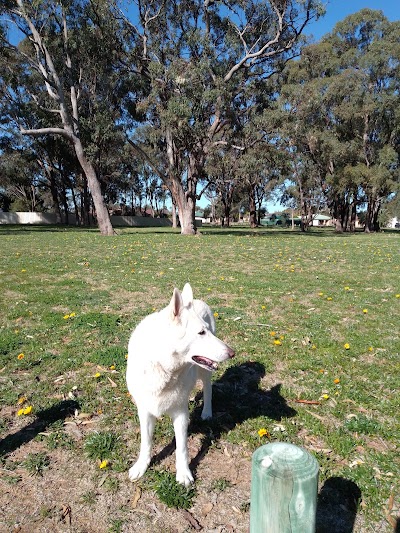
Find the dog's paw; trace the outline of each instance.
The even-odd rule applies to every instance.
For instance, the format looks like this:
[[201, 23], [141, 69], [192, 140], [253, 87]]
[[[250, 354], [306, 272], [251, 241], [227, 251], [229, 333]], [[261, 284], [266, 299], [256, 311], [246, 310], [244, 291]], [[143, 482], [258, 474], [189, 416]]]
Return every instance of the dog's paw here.
[[201, 414], [201, 419], [203, 420], [207, 420], [212, 418], [212, 411], [210, 410], [203, 409], [203, 410]]
[[181, 469], [177, 470], [176, 477], [176, 481], [181, 484], [182, 484], [186, 487], [189, 487], [194, 481], [194, 480], [189, 468], [185, 468], [187, 469]]
[[148, 465], [147, 463], [143, 463], [138, 461], [129, 469], [129, 477], [131, 481], [134, 481], [138, 479], [143, 476], [147, 469]]

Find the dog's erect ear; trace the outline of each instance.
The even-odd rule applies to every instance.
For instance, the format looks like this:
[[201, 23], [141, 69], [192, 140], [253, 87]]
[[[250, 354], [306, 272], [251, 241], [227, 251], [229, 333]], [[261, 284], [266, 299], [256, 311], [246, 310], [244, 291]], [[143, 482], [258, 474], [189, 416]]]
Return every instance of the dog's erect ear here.
[[182, 309], [184, 305], [180, 291], [176, 288], [174, 288], [173, 294], [169, 307], [170, 307], [171, 319], [174, 321], [179, 321], [180, 314]]
[[186, 307], [190, 307], [192, 305], [193, 301], [193, 292], [190, 284], [186, 283], [183, 289], [181, 294], [183, 302], [183, 303]]

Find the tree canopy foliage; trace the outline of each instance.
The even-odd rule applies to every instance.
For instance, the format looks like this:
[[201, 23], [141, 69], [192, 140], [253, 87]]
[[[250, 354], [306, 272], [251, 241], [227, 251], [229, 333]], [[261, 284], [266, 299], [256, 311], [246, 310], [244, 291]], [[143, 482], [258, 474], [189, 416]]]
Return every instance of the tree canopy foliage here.
[[[346, 18], [318, 43], [308, 44], [302, 35], [308, 23], [324, 13], [318, 0], [227, 1], [157, 0], [123, 3], [100, 0], [79, 0], [35, 2], [20, 0], [2, 2], [0, 36], [0, 121], [0, 187], [3, 197], [26, 209], [53, 209], [63, 221], [73, 209], [81, 222], [88, 223], [95, 214], [102, 234], [113, 234], [108, 207], [116, 203], [127, 213], [140, 212], [147, 204], [156, 205], [160, 213], [168, 194], [178, 213], [182, 233], [195, 233], [195, 205], [203, 193], [222, 202], [228, 224], [233, 205], [240, 198], [250, 213], [252, 225], [257, 225], [261, 204], [277, 185], [283, 190], [282, 201], [301, 210], [305, 228], [315, 212], [324, 208], [335, 216], [338, 230], [354, 229], [356, 209], [366, 205], [366, 230], [378, 230], [381, 207], [399, 192], [399, 88], [400, 22], [389, 22], [381, 12], [366, 9]], [[11, 37], [18, 28], [21, 39]]]

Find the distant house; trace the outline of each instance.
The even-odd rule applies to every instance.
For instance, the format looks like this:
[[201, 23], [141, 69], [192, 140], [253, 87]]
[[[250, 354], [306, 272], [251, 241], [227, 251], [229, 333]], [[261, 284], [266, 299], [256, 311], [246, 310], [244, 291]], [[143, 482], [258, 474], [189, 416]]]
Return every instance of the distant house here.
[[287, 226], [290, 222], [288, 215], [284, 214], [273, 214], [265, 217], [261, 219], [260, 223], [264, 226]]
[[[277, 214], [269, 215], [261, 219], [261, 224], [265, 226], [286, 226], [291, 225], [292, 218], [286, 213], [281, 214]], [[317, 227], [329, 226], [333, 225], [333, 220], [331, 216], [321, 214], [313, 215], [311, 225]], [[301, 217], [294, 217], [293, 221], [296, 226], [299, 226], [301, 223]]]
[[312, 226], [320, 226], [318, 227], [324, 226], [328, 226], [332, 225], [333, 221], [332, 217], [326, 215], [320, 214], [318, 214], [313, 216], [312, 222]]
[[202, 211], [197, 211], [196, 210], [195, 215], [196, 226], [199, 227], [204, 223], [208, 221], [204, 218], [203, 213]]

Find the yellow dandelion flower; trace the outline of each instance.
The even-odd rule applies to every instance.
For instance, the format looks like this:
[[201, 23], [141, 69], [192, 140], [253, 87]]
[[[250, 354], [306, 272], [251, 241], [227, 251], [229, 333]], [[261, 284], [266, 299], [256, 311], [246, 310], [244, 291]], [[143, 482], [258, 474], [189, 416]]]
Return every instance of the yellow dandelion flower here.
[[334, 299], [331, 297], [327, 297], [327, 301], [331, 301]]
[[333, 380], [334, 385], [335, 384], [339, 384], [340, 383], [340, 379], [338, 378], [337, 378]]
[[109, 463], [108, 460], [104, 460], [100, 462], [99, 467], [101, 469], [103, 469], [107, 467]]
[[72, 318], [76, 316], [76, 314], [77, 313], [73, 312], [71, 313], [70, 313], [69, 317]]
[[96, 378], [97, 378], [101, 377], [101, 373], [97, 372], [94, 376]]
[[345, 349], [348, 350], [350, 349], [350, 344], [349, 343], [345, 343], [344, 346]]
[[373, 347], [371, 345], [368, 349], [368, 351], [372, 352], [373, 351]]
[[278, 346], [282, 345], [282, 343], [279, 339], [275, 339], [274, 341], [274, 345]]
[[325, 294], [323, 292], [319, 292], [318, 294], [319, 296], [323, 296]]
[[396, 294], [395, 296], [396, 298], [400, 298], [400, 294]]
[[27, 407], [19, 409], [17, 413], [17, 416], [28, 415], [32, 412], [32, 406], [27, 406]]
[[329, 399], [329, 395], [327, 394], [323, 394], [321, 397], [321, 398], [326, 400]]
[[17, 357], [18, 360], [22, 360], [25, 356], [24, 353], [20, 353]]
[[366, 314], [368, 313], [368, 309], [364, 308], [366, 309], [363, 309], [363, 313]]
[[271, 331], [270, 334], [270, 336], [275, 337], [276, 333], [275, 331]]
[[26, 272], [26, 269], [21, 269], [22, 274], [23, 273]]
[[263, 305], [262, 304], [261, 309], [265, 310], [267, 308], [265, 307], [267, 306]]
[[258, 430], [258, 434], [260, 438], [264, 437], [265, 436], [269, 437], [269, 432], [264, 428], [262, 428]]
[[213, 314], [215, 318], [218, 318], [219, 317], [219, 313], [218, 312], [214, 312], [214, 314]]
[[18, 405], [21, 405], [27, 401], [27, 398], [25, 396], [21, 396], [18, 400]]
[[344, 289], [344, 290], [349, 291], [350, 289], [350, 287], [346, 286]]
[[68, 320], [70, 317], [70, 315], [68, 314], [64, 315], [63, 318], [64, 320]]
[[115, 368], [115, 365], [111, 365], [109, 368], [111, 369], [109, 370], [115, 370], [116, 366]]

